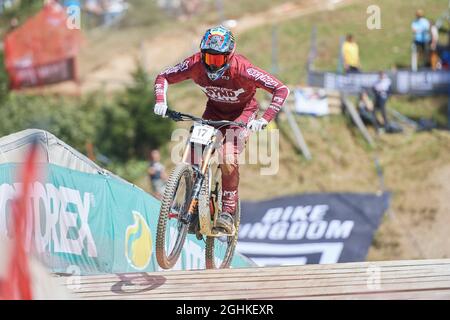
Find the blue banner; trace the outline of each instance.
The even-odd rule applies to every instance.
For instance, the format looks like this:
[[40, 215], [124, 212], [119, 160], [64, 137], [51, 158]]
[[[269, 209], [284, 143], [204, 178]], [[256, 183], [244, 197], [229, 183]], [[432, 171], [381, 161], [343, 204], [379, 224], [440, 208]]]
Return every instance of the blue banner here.
[[[27, 248], [38, 256], [53, 272], [64, 273], [72, 273], [76, 270], [79, 274], [122, 273], [144, 271], [148, 272], [161, 270], [156, 262], [155, 249], [156, 229], [160, 206], [159, 201], [149, 195], [140, 188], [109, 175], [85, 173], [50, 164], [42, 168], [47, 172], [45, 180], [34, 182], [29, 203], [29, 210]], [[15, 180], [16, 164], [2, 164], [0, 168], [0, 234], [11, 236], [10, 214], [11, 203], [20, 187], [20, 182]], [[204, 253], [204, 242], [189, 234], [178, 263], [173, 269], [201, 269], [205, 268]], [[236, 254], [232, 262], [232, 267], [241, 267], [250, 266], [249, 260]]]
[[390, 194], [386, 193], [381, 195], [371, 194], [345, 193], [317, 193], [289, 196], [258, 202], [242, 202], [242, 214], [237, 250], [251, 259], [260, 266], [318, 264], [323, 264], [364, 261], [376, 230], [380, 224], [382, 216], [389, 206]]

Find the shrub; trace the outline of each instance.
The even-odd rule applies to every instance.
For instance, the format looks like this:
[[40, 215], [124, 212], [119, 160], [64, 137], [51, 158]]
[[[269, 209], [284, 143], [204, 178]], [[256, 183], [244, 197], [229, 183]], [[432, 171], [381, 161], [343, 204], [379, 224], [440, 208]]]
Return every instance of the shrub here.
[[[81, 152], [86, 153], [86, 146], [88, 142], [92, 143], [97, 151], [98, 160], [103, 159], [101, 165], [107, 165], [108, 169], [122, 173], [129, 179], [134, 180], [138, 173], [145, 174], [145, 162], [150, 148], [159, 148], [169, 141], [173, 125], [168, 119], [163, 119], [153, 113], [154, 99], [152, 82], [141, 66], [133, 74], [134, 82], [125, 90], [108, 99], [100, 93], [95, 93], [89, 96], [81, 98], [50, 96], [36, 96], [13, 92], [8, 92], [8, 79], [5, 71], [0, 69], [0, 137], [16, 132], [30, 128], [42, 129], [48, 131]], [[3, 64], [0, 57], [1, 68]]]
[[132, 158], [146, 159], [149, 149], [158, 148], [167, 142], [170, 138], [173, 126], [171, 122], [158, 116], [153, 113], [154, 100], [154, 96], [152, 91], [153, 85], [148, 76], [140, 65], [137, 69], [133, 74], [134, 83], [117, 97], [115, 103], [109, 105], [107, 104], [102, 107], [101, 111], [103, 119], [103, 127], [98, 131], [97, 145], [100, 151], [106, 155], [122, 162]]

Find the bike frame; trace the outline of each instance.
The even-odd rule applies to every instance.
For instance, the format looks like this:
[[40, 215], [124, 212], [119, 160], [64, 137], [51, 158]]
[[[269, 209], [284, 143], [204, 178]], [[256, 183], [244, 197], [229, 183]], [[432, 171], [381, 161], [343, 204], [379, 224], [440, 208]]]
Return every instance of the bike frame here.
[[[208, 169], [211, 158], [215, 150], [216, 150], [217, 134], [218, 129], [215, 129], [214, 134], [211, 139], [202, 152], [201, 163], [200, 168], [194, 165], [192, 165], [196, 174], [196, 177], [194, 181], [194, 185], [192, 189], [191, 200], [188, 208], [186, 222], [189, 221], [191, 223], [198, 207], [199, 196], [204, 179]], [[191, 142], [190, 141], [190, 136], [189, 136], [186, 144], [182, 160], [184, 163], [188, 163], [193, 164], [188, 160], [192, 157], [191, 152], [193, 152], [196, 144]]]
[[[234, 125], [242, 127], [246, 126], [244, 123], [231, 121], [217, 121], [207, 120], [184, 114], [170, 110], [168, 110], [167, 115], [175, 121], [188, 121], [190, 120], [198, 123], [211, 125], [218, 124], [220, 128], [215, 128], [213, 136], [202, 152], [201, 164], [200, 168], [194, 165], [189, 160], [191, 156], [191, 152], [194, 148], [196, 144], [190, 141], [190, 137], [193, 129], [191, 126], [190, 134], [186, 142], [183, 153], [182, 162], [191, 164], [194, 169], [196, 176], [192, 190], [191, 199], [187, 213], [186, 211], [187, 216], [183, 212], [180, 220], [185, 223], [189, 223], [193, 222], [198, 204], [201, 188], [212, 156], [217, 146], [218, 132], [221, 127], [228, 125]], [[224, 138], [222, 138], [223, 143]]]
[[[232, 233], [224, 233], [220, 230], [215, 230], [214, 225], [220, 208], [221, 186], [219, 188], [219, 167], [212, 167], [211, 159], [221, 140], [219, 134], [222, 128], [229, 125], [246, 127], [246, 124], [226, 120], [218, 121], [208, 120], [170, 110], [167, 110], [167, 116], [176, 121], [193, 121], [202, 125], [201, 127], [192, 127], [184, 148], [182, 162], [176, 166], [168, 181], [168, 185], [161, 203], [160, 215], [158, 221], [156, 240], [156, 257], [159, 265], [165, 269], [171, 269], [179, 258], [188, 233], [194, 233], [199, 240], [206, 236], [205, 247], [205, 264], [207, 268], [224, 268], [229, 267], [236, 246], [240, 217], [240, 206], [239, 201]], [[218, 252], [219, 255], [223, 254], [223, 260], [220, 264], [216, 263], [216, 237], [227, 236], [224, 252]], [[176, 227], [178, 231], [175, 239], [172, 233], [169, 237], [175, 241], [171, 249], [169, 238], [167, 238], [168, 219], [177, 218]], [[179, 187], [182, 179], [186, 180], [186, 187], [181, 204], [177, 201]], [[202, 153], [197, 161], [197, 146], [202, 146]], [[174, 200], [176, 204], [175, 212], [173, 206]], [[215, 188], [211, 187], [214, 182]], [[189, 158], [192, 152], [193, 157]]]

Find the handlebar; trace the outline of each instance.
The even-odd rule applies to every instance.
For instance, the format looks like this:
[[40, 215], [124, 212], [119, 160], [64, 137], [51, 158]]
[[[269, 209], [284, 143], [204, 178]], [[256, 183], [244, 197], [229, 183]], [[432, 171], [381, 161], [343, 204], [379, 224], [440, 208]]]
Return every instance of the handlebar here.
[[229, 125], [233, 125], [245, 128], [247, 125], [243, 122], [238, 122], [226, 120], [208, 120], [204, 119], [188, 114], [183, 113], [168, 109], [166, 113], [167, 116], [171, 119], [177, 122], [180, 121], [192, 121], [197, 122], [203, 124], [210, 125], [216, 127], [221, 127]]

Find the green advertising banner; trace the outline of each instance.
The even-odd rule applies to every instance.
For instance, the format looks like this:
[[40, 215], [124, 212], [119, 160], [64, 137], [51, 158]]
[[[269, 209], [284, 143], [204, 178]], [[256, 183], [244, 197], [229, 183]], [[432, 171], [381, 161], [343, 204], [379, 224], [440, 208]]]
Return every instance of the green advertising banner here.
[[[34, 182], [28, 210], [29, 218], [27, 248], [36, 254], [53, 272], [62, 273], [97, 274], [102, 273], [116, 273], [161, 271], [156, 261], [155, 250], [156, 227], [158, 218], [160, 203], [140, 188], [109, 175], [84, 173], [48, 163], [46, 167], [45, 180]], [[0, 169], [0, 234], [11, 236], [10, 214], [11, 203], [20, 187], [20, 182], [16, 181], [15, 175], [17, 164], [1, 164]], [[188, 235], [183, 251], [178, 263], [173, 269], [177, 270], [204, 269], [204, 242], [196, 239], [194, 235]], [[244, 267], [252, 265], [250, 261], [237, 253], [232, 262], [232, 267]]]

